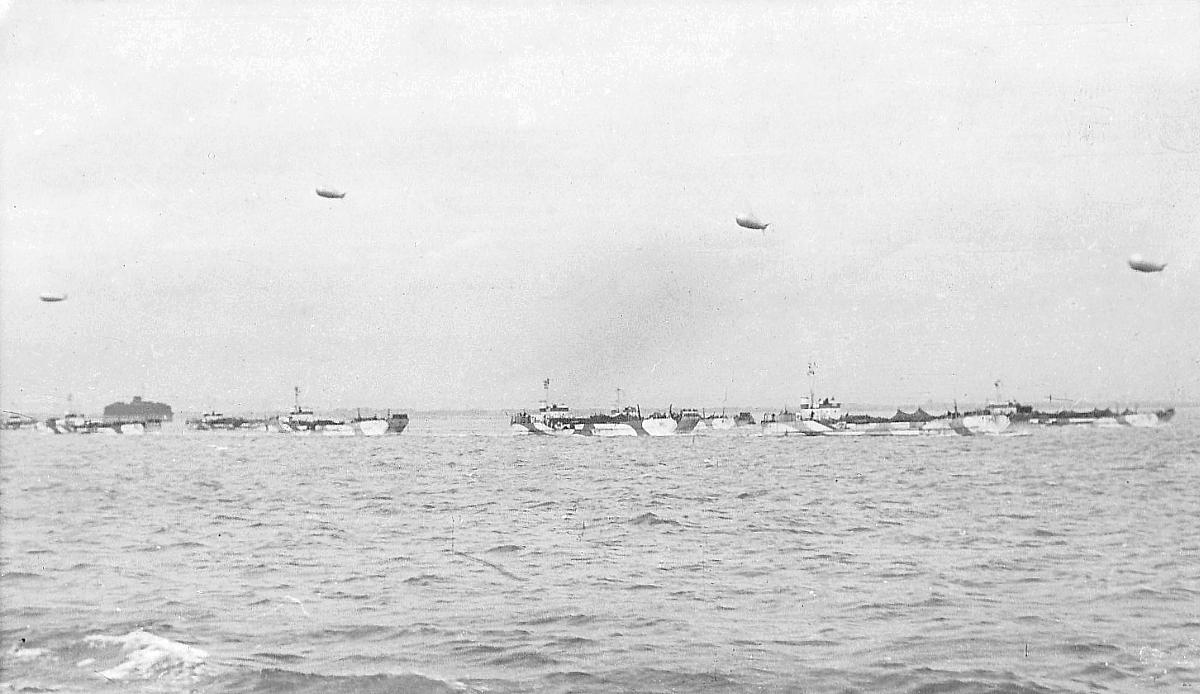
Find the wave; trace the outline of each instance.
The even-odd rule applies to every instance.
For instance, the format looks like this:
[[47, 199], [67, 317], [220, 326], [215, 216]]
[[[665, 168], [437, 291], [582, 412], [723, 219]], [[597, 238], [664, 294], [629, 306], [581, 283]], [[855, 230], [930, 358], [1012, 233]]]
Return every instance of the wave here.
[[680, 526], [679, 522], [673, 520], [661, 518], [652, 512], [647, 512], [628, 520], [631, 525], [643, 526], [670, 525]]
[[559, 664], [558, 660], [537, 651], [516, 651], [502, 655], [492, 659], [489, 664], [502, 667], [521, 667], [537, 668]]
[[739, 691], [743, 684], [725, 674], [716, 672], [699, 672], [679, 671], [648, 668], [635, 669], [604, 673], [600, 678], [608, 683], [616, 684], [632, 691], [675, 691], [690, 692], [713, 691]]
[[[96, 673], [105, 680], [119, 681], [154, 680], [161, 683], [183, 686], [192, 683], [205, 673], [208, 653], [202, 649], [161, 637], [145, 631], [138, 630], [122, 636], [92, 635], [83, 639], [86, 644], [99, 648], [117, 646], [124, 661]], [[98, 662], [103, 654], [95, 656]]]
[[869, 691], [910, 691], [925, 694], [1032, 694], [1049, 693], [1055, 690], [1028, 680], [1021, 680], [1013, 672], [976, 670], [957, 672], [934, 669], [926, 667], [909, 667], [874, 679], [864, 688]]
[[595, 615], [577, 614], [567, 614], [563, 615], [549, 615], [518, 622], [518, 624], [526, 626], [537, 626], [555, 624], [566, 624], [576, 626], [584, 625], [591, 623], [597, 619]]
[[359, 694], [390, 694], [397, 692], [424, 694], [459, 693], [470, 690], [464, 683], [448, 680], [443, 680], [414, 673], [401, 674], [347, 675], [314, 674], [278, 669], [266, 669], [242, 673], [226, 679], [223, 689], [254, 694], [281, 692], [298, 693], [355, 692]]
[[525, 549], [523, 545], [507, 544], [503, 545], [499, 545], [486, 550], [487, 553], [516, 552]]
[[410, 585], [427, 586], [444, 583], [448, 582], [448, 578], [437, 574], [420, 574], [403, 580], [403, 583]]
[[43, 575], [38, 573], [18, 571], [0, 573], [0, 579], [6, 582], [15, 580], [43, 578]]

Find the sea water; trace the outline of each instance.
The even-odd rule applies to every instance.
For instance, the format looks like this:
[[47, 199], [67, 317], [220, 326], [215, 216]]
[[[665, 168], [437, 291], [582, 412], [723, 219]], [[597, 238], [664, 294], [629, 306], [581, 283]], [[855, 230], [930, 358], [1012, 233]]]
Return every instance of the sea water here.
[[1024, 437], [788, 438], [720, 436], [620, 439], [509, 437], [503, 415], [414, 415], [411, 429], [399, 437], [341, 439], [195, 432], [128, 437], [58, 436], [6, 431], [0, 439], [0, 690], [88, 692], [1066, 692], [1200, 689], [1200, 412], [1184, 409], [1169, 426], [1155, 429], [1055, 429]]

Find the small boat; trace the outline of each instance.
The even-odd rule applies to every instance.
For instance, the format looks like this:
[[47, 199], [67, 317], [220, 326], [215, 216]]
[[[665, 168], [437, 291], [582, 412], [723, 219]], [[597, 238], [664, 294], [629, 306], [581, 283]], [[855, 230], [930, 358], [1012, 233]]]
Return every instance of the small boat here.
[[1130, 268], [1136, 271], [1144, 273], [1153, 273], [1162, 272], [1168, 264], [1146, 259], [1139, 254], [1134, 254], [1128, 259], [1127, 263]]

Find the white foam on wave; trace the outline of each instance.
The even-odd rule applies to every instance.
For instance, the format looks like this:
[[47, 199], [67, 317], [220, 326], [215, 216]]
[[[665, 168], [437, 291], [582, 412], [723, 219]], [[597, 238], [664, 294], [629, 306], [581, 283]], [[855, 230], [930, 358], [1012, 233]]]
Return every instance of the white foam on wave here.
[[122, 636], [92, 635], [85, 639], [89, 644], [98, 645], [108, 644], [119, 645], [126, 660], [117, 665], [96, 674], [108, 680], [186, 679], [198, 675], [209, 654], [204, 650], [138, 630]]

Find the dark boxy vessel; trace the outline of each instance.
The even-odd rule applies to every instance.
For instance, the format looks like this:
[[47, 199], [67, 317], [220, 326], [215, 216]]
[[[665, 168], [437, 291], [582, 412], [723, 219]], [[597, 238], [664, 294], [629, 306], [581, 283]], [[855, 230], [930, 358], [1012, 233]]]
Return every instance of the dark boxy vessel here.
[[104, 407], [103, 417], [106, 422], [125, 423], [140, 422], [144, 423], [151, 422], [159, 423], [172, 421], [173, 417], [172, 408], [167, 404], [143, 400], [141, 396], [134, 396], [130, 403], [116, 402]]

